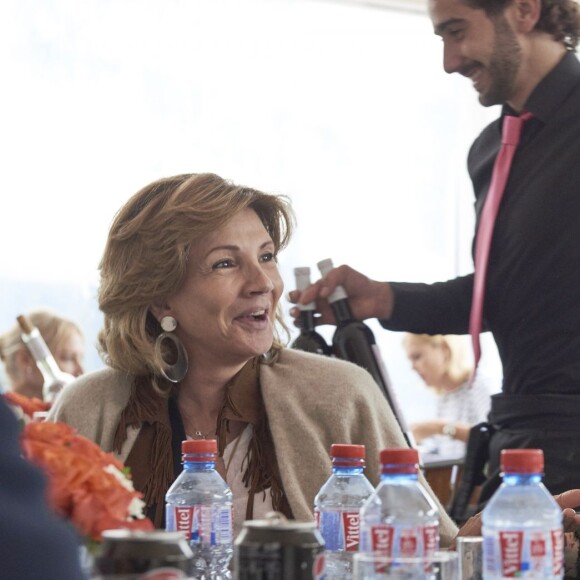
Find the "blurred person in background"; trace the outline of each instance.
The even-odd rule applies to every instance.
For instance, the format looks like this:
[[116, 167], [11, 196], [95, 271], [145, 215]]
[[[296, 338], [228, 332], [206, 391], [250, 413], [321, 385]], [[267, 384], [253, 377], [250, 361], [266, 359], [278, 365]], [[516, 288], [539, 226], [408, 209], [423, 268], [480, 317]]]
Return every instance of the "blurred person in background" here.
[[[38, 329], [60, 369], [65, 372], [77, 377], [84, 373], [83, 360], [85, 352], [85, 343], [83, 333], [76, 323], [47, 309], [36, 309], [26, 314], [32, 325]], [[29, 398], [36, 398], [42, 400], [43, 377], [27, 347], [22, 340], [20, 326], [16, 322], [13, 327], [0, 336], [0, 359], [4, 363], [5, 375], [8, 383], [4, 388]]]
[[444, 455], [463, 456], [471, 427], [475, 424], [486, 420], [491, 406], [491, 388], [479, 372], [470, 386], [470, 380], [473, 370], [473, 362], [464, 339], [456, 335], [434, 335], [406, 333], [403, 339], [403, 346], [413, 369], [417, 372], [427, 387], [433, 390], [437, 397], [435, 415], [433, 419], [410, 425], [416, 440], [426, 453], [438, 453]]

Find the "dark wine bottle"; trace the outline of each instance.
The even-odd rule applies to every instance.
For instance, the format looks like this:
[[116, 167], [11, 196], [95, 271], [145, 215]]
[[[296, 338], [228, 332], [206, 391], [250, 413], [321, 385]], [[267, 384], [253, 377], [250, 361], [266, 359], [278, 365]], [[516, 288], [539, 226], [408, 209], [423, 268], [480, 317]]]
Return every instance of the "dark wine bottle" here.
[[[300, 305], [300, 334], [291, 345], [292, 348], [318, 354], [331, 356], [332, 350], [325, 340], [315, 329], [314, 316], [315, 302], [304, 305]], [[310, 267], [296, 267], [294, 271], [296, 283], [296, 288], [301, 291], [307, 288], [310, 284]]]
[[[356, 364], [366, 369], [371, 375], [380, 388], [392, 410], [410, 447], [414, 447], [414, 440], [399, 406], [372, 330], [365, 324], [353, 316], [345, 289], [341, 286], [337, 286], [328, 299], [330, 305], [336, 320], [337, 327], [332, 338], [333, 351], [336, 357]], [[334, 267], [331, 259], [319, 261], [318, 267], [323, 277]]]

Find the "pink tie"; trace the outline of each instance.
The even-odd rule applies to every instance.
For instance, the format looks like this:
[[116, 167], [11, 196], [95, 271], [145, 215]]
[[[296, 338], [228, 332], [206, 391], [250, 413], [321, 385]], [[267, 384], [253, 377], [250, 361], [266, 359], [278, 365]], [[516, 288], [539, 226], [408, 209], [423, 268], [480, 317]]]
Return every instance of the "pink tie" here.
[[511, 116], [505, 116], [503, 122], [502, 145], [495, 161], [491, 182], [488, 193], [482, 212], [476, 238], [475, 263], [472, 303], [469, 328], [472, 340], [476, 368], [481, 356], [479, 337], [482, 329], [483, 307], [485, 292], [485, 284], [490, 247], [495, 221], [507, 181], [511, 165], [521, 134], [523, 124], [533, 116], [529, 113], [524, 111], [519, 117]]

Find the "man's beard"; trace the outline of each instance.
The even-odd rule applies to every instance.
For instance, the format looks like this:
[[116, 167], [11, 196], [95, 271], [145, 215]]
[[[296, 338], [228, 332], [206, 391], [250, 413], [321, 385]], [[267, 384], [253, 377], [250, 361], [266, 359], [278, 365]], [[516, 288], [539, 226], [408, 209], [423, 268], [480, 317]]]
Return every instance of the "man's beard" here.
[[522, 52], [515, 34], [503, 15], [495, 18], [495, 38], [494, 49], [487, 67], [491, 81], [489, 89], [479, 94], [479, 101], [484, 107], [506, 103], [513, 95], [516, 78], [521, 62]]

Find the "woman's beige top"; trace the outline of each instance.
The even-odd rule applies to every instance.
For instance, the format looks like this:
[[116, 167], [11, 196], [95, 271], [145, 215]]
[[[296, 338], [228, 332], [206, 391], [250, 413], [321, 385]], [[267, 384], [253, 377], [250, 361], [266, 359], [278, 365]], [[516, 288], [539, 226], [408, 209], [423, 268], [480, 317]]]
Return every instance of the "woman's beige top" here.
[[[367, 458], [366, 475], [374, 486], [379, 481], [379, 453], [383, 448], [406, 447], [406, 442], [395, 418], [383, 395], [369, 373], [356, 365], [328, 357], [287, 349], [283, 349], [276, 364], [261, 366], [260, 377], [263, 398], [269, 421], [284, 489], [294, 516], [297, 520], [309, 521], [313, 520], [313, 504], [315, 495], [331, 473], [329, 450], [333, 443], [365, 444]], [[133, 377], [111, 369], [103, 369], [83, 376], [67, 386], [57, 400], [49, 416], [49, 420], [66, 422], [107, 451], [113, 452], [113, 439], [120, 415], [128, 400]], [[457, 533], [457, 529], [421, 475], [422, 482], [439, 506], [441, 541], [443, 547], [449, 546]], [[131, 429], [118, 457], [121, 461], [125, 460], [135, 440], [138, 429]]]

